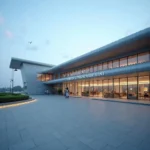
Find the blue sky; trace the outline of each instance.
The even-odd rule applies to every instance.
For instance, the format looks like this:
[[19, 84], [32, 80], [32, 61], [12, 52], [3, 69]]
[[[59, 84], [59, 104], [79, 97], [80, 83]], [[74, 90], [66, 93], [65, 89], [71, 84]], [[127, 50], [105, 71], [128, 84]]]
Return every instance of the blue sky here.
[[[150, 0], [114, 0], [110, 1], [106, 0], [105, 1], [97, 0], [0, 0], [0, 71], [1, 69], [0, 78], [0, 87], [6, 86], [10, 86], [11, 71], [9, 68], [11, 57], [15, 57], [52, 64], [56, 65], [73, 58], [102, 46], [143, 29], [149, 27], [150, 27]], [[18, 70], [15, 74], [15, 85], [22, 85], [21, 73]], [[31, 45], [27, 42], [32, 41]]]

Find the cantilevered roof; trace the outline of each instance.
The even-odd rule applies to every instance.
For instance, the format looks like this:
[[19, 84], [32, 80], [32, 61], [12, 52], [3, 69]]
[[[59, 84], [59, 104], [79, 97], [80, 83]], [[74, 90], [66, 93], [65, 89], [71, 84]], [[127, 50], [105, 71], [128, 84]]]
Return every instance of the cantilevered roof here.
[[[107, 45], [92, 51], [80, 56], [63, 63], [59, 65], [53, 67], [48, 70], [43, 72], [58, 72], [58, 71], [62, 72], [72, 68], [76, 68], [82, 66], [86, 65], [84, 64], [89, 64], [100, 61], [104, 61], [111, 57], [111, 58], [132, 52], [136, 51], [139, 49], [149, 47], [150, 45], [150, 40], [149, 41], [146, 39], [150, 39], [150, 27], [145, 29], [138, 32], [128, 36], [116, 41], [111, 43]], [[148, 46], [147, 44], [148, 42], [149, 44]]]
[[20, 69], [23, 63], [36, 65], [41, 66], [49, 67], [53, 67], [54, 65], [42, 63], [28, 60], [26, 60], [18, 58], [12, 58], [10, 64], [10, 68], [15, 69]]

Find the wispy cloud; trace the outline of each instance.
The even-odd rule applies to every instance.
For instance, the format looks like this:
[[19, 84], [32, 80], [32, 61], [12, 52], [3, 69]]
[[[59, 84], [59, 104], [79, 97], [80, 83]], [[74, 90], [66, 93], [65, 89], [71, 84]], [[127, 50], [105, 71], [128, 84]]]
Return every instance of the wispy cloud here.
[[7, 30], [5, 32], [6, 37], [9, 38], [13, 38], [13, 35], [11, 31]]

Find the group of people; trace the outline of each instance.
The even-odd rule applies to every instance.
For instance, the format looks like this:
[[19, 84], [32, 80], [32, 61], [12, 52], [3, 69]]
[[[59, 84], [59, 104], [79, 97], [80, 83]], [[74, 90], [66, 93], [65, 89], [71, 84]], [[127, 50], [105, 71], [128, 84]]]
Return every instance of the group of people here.
[[69, 98], [69, 91], [68, 87], [67, 87], [64, 92], [64, 94], [65, 98]]

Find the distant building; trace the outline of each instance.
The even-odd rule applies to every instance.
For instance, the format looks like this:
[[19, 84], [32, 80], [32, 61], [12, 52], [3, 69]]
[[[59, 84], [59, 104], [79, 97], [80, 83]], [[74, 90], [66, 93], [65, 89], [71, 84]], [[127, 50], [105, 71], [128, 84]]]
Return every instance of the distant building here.
[[131, 99], [145, 99], [150, 100], [150, 28], [148, 28], [143, 30], [102, 47], [71, 60], [56, 66], [24, 60], [16, 58], [12, 58], [10, 65], [10, 68], [15, 69], [20, 69], [22, 73], [23, 80], [24, 86], [29, 94], [44, 94], [46, 89], [51, 93], [57, 93], [58, 90], [62, 89], [63, 92], [67, 86], [68, 87], [71, 95], [83, 96], [102, 97], [110, 98]]

